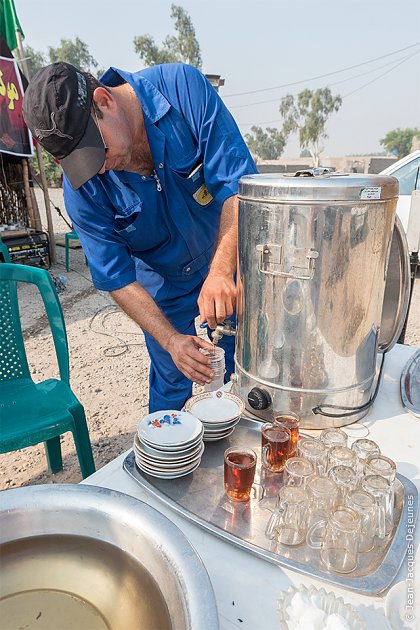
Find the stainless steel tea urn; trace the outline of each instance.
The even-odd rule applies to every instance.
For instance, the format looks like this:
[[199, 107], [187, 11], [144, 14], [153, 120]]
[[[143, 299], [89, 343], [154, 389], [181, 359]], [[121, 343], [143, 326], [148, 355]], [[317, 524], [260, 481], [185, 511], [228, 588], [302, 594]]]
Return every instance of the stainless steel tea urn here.
[[359, 419], [367, 413], [375, 381], [378, 345], [386, 275], [395, 215], [398, 181], [392, 177], [307, 171], [293, 175], [263, 174], [243, 177], [239, 184], [239, 241], [236, 365], [234, 390], [246, 403], [248, 410], [262, 419], [271, 420], [278, 413], [291, 410], [300, 416], [303, 429], [346, 425]]

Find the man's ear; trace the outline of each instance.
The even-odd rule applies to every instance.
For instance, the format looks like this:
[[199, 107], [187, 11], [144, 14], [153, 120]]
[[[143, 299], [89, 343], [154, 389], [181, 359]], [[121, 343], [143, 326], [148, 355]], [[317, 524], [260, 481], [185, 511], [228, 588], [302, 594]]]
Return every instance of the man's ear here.
[[106, 89], [102, 87], [97, 87], [93, 93], [93, 100], [97, 108], [104, 112], [111, 109], [115, 106], [115, 102], [113, 97], [111, 93]]

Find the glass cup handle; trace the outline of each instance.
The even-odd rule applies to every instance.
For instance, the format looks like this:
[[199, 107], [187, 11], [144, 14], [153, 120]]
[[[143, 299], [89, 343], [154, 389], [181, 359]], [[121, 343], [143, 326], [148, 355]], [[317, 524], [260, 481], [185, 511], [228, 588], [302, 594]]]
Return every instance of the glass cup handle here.
[[278, 530], [279, 525], [281, 521], [281, 517], [285, 511], [285, 509], [281, 507], [279, 508], [275, 508], [267, 524], [265, 532], [266, 536], [271, 540], [276, 537]]
[[378, 538], [383, 539], [385, 538], [386, 524], [386, 502], [385, 498], [379, 498], [378, 496], [377, 503], [377, 509], [378, 513], [377, 516]]
[[316, 522], [308, 529], [306, 537], [306, 542], [308, 546], [314, 549], [320, 549], [322, 545], [322, 541], [317, 542], [314, 538], [314, 533], [317, 529], [321, 527], [325, 527], [327, 523], [327, 519], [321, 519]]
[[267, 460], [269, 449], [269, 445], [266, 445], [262, 447], [262, 458], [264, 467], [268, 468], [269, 469], [271, 468], [270, 464], [268, 462], [268, 458]]

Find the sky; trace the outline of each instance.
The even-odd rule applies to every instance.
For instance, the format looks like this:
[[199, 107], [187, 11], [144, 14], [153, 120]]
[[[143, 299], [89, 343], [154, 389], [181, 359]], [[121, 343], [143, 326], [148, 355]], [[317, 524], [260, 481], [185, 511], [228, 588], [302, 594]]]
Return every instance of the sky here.
[[[288, 93], [295, 94], [306, 88], [315, 89], [329, 86], [333, 93], [343, 96], [343, 107], [328, 120], [324, 156], [339, 156], [383, 151], [379, 141], [389, 131], [398, 127], [420, 127], [420, 0], [414, 0], [287, 0], [173, 0], [188, 12], [193, 22], [203, 58], [203, 72], [222, 75], [226, 82], [220, 93], [243, 133], [249, 132], [252, 125], [281, 128], [281, 118], [278, 110], [281, 98]], [[115, 66], [132, 72], [144, 66], [134, 50], [133, 40], [135, 36], [150, 34], [159, 46], [168, 34], [175, 34], [170, 16], [172, 1], [160, 0], [14, 0], [25, 38], [24, 42], [36, 50], [47, 52], [48, 46], [58, 47], [61, 38], [72, 39], [79, 37], [88, 44], [90, 52], [102, 67]], [[297, 138], [291, 138], [283, 154], [291, 157], [300, 155]], [[308, 80], [326, 73], [330, 76], [314, 80]], [[343, 72], [337, 72], [351, 66], [360, 66]], [[277, 87], [296, 82], [302, 83], [287, 87]]]

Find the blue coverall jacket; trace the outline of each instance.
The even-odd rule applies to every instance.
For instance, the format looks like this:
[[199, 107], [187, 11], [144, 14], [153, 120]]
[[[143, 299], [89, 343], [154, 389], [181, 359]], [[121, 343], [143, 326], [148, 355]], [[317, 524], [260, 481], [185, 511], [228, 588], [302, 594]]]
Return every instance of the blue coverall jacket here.
[[[66, 208], [86, 254], [95, 288], [111, 292], [137, 280], [149, 293], [178, 331], [185, 334], [195, 334], [194, 320], [198, 313], [197, 299], [216, 245], [221, 210], [224, 200], [237, 193], [239, 179], [242, 175], [256, 172], [256, 167], [233, 119], [213, 87], [197, 69], [183, 64], [164, 64], [132, 74], [111, 67], [101, 79], [104, 84], [112, 87], [128, 82], [134, 90], [141, 104], [148, 139], [156, 172], [148, 177], [124, 171], [110, 171], [94, 177], [76, 191], [64, 177], [64, 195]], [[175, 367], [170, 355], [146, 332], [146, 342], [151, 359], [149, 408], [151, 412], [164, 409], [180, 409], [191, 394], [192, 383]], [[233, 340], [228, 338], [225, 342], [227, 353], [226, 363], [228, 374], [233, 370]]]

